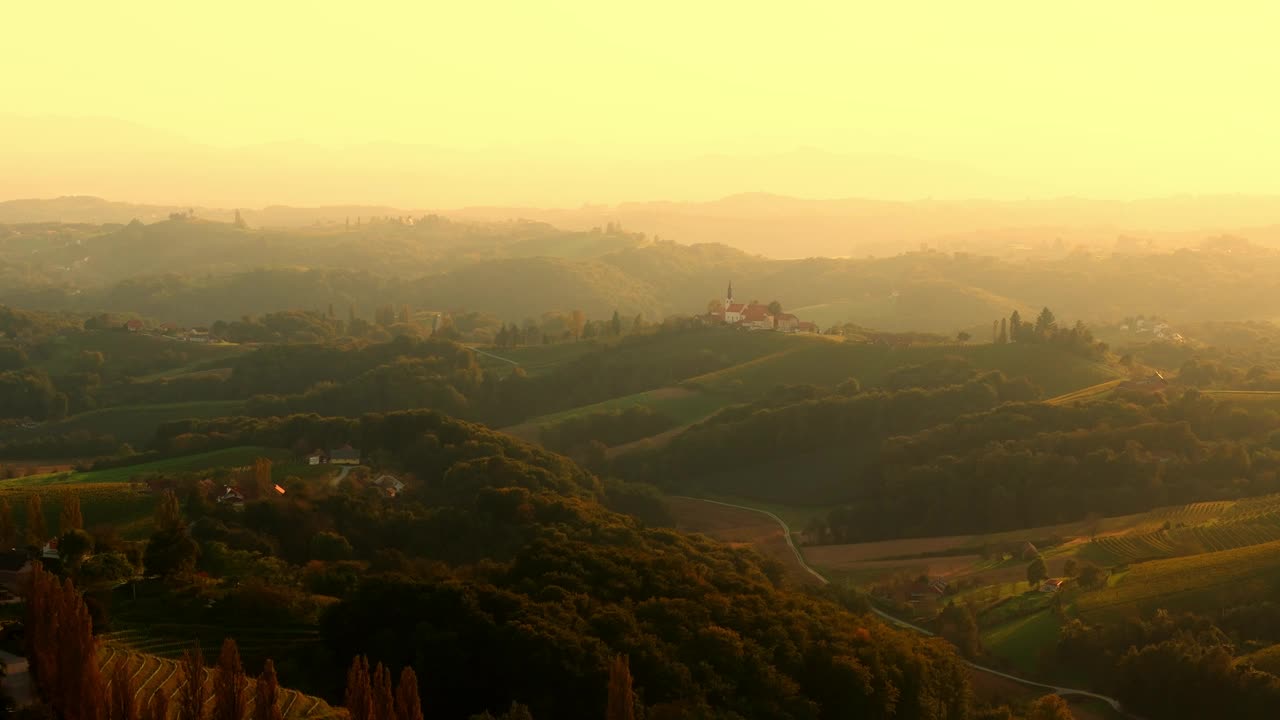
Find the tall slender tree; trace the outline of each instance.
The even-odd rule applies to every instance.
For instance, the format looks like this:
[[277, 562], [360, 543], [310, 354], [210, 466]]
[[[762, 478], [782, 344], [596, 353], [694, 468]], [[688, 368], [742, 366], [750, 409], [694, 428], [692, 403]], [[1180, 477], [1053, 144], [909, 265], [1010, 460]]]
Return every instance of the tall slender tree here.
[[169, 693], [162, 689], [153, 694], [149, 710], [147, 714], [147, 720], [169, 720]]
[[265, 663], [262, 671], [255, 685], [255, 696], [253, 716], [253, 720], [282, 720], [282, 714], [279, 702], [279, 692], [277, 676], [272, 660], [268, 659]]
[[606, 720], [634, 720], [635, 697], [632, 685], [632, 678], [629, 668], [629, 660], [626, 655], [618, 654], [610, 664]]
[[1007, 318], [1001, 318], [998, 339], [998, 344], [1006, 344], [1009, 340], [1007, 329]]
[[27, 495], [26, 504], [26, 544], [38, 547], [43, 545], [48, 538], [48, 534], [40, 494], [33, 492]]
[[115, 663], [111, 676], [110, 691], [110, 720], [139, 720], [139, 711], [135, 696], [137, 689], [130, 666], [122, 660]]
[[202, 652], [197, 638], [193, 647], [184, 652], [179, 668], [180, 682], [178, 701], [178, 720], [201, 720], [207, 696]]
[[374, 716], [373, 699], [367, 660], [364, 656], [357, 656], [353, 661], [348, 673], [344, 704], [349, 714], [351, 720], [373, 720]]
[[412, 667], [406, 666], [402, 669], [396, 691], [396, 715], [398, 720], [423, 720], [423, 715], [421, 707], [417, 677]]
[[7, 497], [0, 499], [0, 543], [2, 543], [4, 548], [12, 548], [16, 539], [16, 528], [13, 518], [11, 505]]
[[395, 700], [392, 688], [391, 673], [382, 663], [378, 663], [373, 676], [371, 686], [373, 697], [374, 712], [376, 720], [396, 720], [396, 713]]
[[63, 493], [62, 502], [59, 517], [59, 537], [73, 530], [82, 529], [84, 524], [79, 497], [76, 493], [69, 491]]
[[1022, 340], [1022, 323], [1020, 313], [1014, 309], [1009, 319], [1009, 340], [1012, 342], [1018, 342]]
[[183, 522], [180, 502], [174, 490], [165, 489], [161, 496], [155, 512], [154, 522], [158, 531], [167, 532], [181, 529]]
[[248, 681], [242, 665], [236, 642], [231, 638], [225, 638], [220, 653], [213, 688], [213, 720], [244, 720], [246, 714], [248, 699]]

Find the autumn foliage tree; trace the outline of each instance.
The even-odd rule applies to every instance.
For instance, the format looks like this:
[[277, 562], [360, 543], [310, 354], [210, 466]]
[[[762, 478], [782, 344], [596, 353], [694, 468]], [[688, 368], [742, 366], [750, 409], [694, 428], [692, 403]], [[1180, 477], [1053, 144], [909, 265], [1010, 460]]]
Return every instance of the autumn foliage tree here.
[[147, 716], [147, 720], [168, 720], [169, 714], [169, 696], [167, 692], [156, 692], [152, 697], [150, 707]]
[[374, 720], [374, 702], [367, 661], [364, 656], [357, 656], [353, 661], [348, 673], [344, 705], [348, 712], [351, 720]]
[[59, 535], [64, 535], [72, 530], [83, 529], [84, 523], [79, 496], [75, 493], [68, 491], [63, 494], [62, 503], [59, 516]]
[[135, 696], [137, 691], [136, 684], [133, 679], [132, 667], [126, 662], [120, 661], [115, 663], [111, 674], [110, 697], [110, 720], [139, 720], [139, 711]]
[[192, 648], [185, 652], [180, 663], [179, 672], [181, 678], [178, 699], [178, 720], [201, 720], [207, 696], [204, 673], [203, 656], [198, 639]]
[[26, 544], [41, 547], [47, 539], [47, 529], [40, 494], [32, 493], [27, 496], [26, 505]]
[[374, 716], [376, 720], [396, 720], [396, 713], [395, 700], [392, 688], [391, 673], [382, 663], [378, 663], [372, 678], [371, 686], [373, 699]]
[[16, 539], [16, 527], [13, 520], [12, 509], [8, 499], [0, 499], [0, 542], [6, 548], [12, 547]]
[[88, 608], [70, 580], [61, 583], [37, 562], [33, 568], [27, 600], [27, 652], [39, 695], [48, 702], [56, 715], [65, 720], [100, 720], [110, 704], [97, 659], [97, 642], [93, 634]]
[[265, 663], [262, 671], [255, 685], [255, 696], [253, 716], [253, 720], [283, 720], [279, 702], [279, 694], [278, 681], [273, 662], [269, 658]]
[[225, 638], [220, 653], [213, 688], [213, 720], [245, 720], [248, 701], [248, 681], [243, 668], [235, 639]]
[[396, 690], [395, 707], [397, 720], [424, 720], [420, 702], [417, 676], [412, 667], [407, 666], [402, 669]]
[[619, 653], [612, 661], [609, 666], [609, 678], [606, 715], [606, 720], [634, 720], [635, 698], [629, 664], [629, 658]]

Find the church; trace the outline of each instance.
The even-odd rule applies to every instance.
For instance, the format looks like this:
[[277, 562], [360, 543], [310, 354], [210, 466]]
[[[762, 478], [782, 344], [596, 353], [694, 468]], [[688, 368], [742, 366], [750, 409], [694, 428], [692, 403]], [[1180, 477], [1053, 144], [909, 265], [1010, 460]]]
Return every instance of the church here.
[[772, 313], [767, 306], [756, 302], [746, 303], [737, 302], [734, 298], [732, 281], [729, 282], [724, 302], [710, 313], [711, 320], [752, 330], [774, 330], [784, 332], [818, 332], [815, 324], [801, 321], [794, 315], [787, 313]]

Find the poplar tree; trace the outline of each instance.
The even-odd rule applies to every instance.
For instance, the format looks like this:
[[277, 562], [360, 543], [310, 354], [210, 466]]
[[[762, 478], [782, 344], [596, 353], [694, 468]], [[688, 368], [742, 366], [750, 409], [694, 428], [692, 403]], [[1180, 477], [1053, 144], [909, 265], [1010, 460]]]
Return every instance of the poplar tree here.
[[11, 505], [7, 497], [0, 500], [0, 541], [6, 549], [12, 547], [16, 539], [16, 527], [13, 520]]
[[122, 660], [115, 664], [112, 672], [110, 690], [110, 720], [139, 720], [138, 706], [135, 697], [137, 690], [129, 665]]
[[402, 669], [396, 691], [396, 699], [395, 704], [397, 720], [424, 720], [420, 702], [417, 676], [412, 667], [407, 666]]
[[248, 698], [248, 681], [243, 668], [235, 639], [225, 638], [219, 656], [213, 687], [213, 720], [244, 720], [246, 714]]
[[180, 529], [183, 524], [180, 502], [174, 490], [165, 490], [162, 494], [156, 509], [154, 521], [157, 531], [170, 532]]
[[253, 720], [282, 720], [282, 714], [279, 704], [279, 694], [278, 681], [273, 662], [269, 658], [265, 663], [261, 674], [256, 682]]
[[609, 678], [606, 720], [634, 720], [635, 698], [632, 685], [632, 679], [629, 668], [629, 660], [626, 655], [618, 654], [611, 663], [609, 667]]
[[392, 689], [391, 673], [382, 663], [378, 663], [373, 676], [371, 686], [373, 698], [374, 713], [376, 720], [396, 720], [395, 700]]
[[193, 647], [184, 652], [179, 668], [181, 680], [178, 704], [178, 720], [201, 720], [207, 695], [204, 679], [203, 657], [198, 638]]
[[356, 656], [348, 673], [344, 705], [348, 711], [351, 720], [373, 720], [374, 716], [373, 700], [367, 661], [364, 656]]
[[79, 497], [76, 493], [68, 491], [63, 494], [62, 505], [59, 516], [59, 537], [73, 530], [82, 529], [84, 524]]
[[40, 495], [33, 492], [27, 496], [26, 505], [26, 536], [27, 544], [39, 547], [43, 546], [48, 537]]
[[169, 693], [162, 688], [153, 694], [147, 720], [168, 720], [169, 714]]

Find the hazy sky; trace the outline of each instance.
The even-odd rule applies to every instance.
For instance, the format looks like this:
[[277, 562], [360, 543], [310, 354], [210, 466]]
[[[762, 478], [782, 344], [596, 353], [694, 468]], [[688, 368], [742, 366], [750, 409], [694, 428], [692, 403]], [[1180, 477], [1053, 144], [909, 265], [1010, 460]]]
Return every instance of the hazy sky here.
[[[1280, 6], [1273, 2], [896, 2], [785, 2], [530, 0], [519, 2], [347, 2], [95, 0], [5, 3], [0, 22], [7, 30], [0, 52], [0, 111], [35, 116], [114, 118], [220, 148], [286, 141], [342, 146], [375, 142], [410, 143], [466, 151], [513, 151], [541, 157], [538, 181], [555, 183], [592, 161], [599, 202], [649, 190], [648, 200], [754, 190], [788, 192], [786, 187], [701, 187], [693, 181], [665, 189], [658, 172], [640, 184], [611, 186], [601, 168], [613, 162], [620, 171], [706, 153], [758, 155], [813, 148], [837, 154], [888, 153], [1004, 179], [1002, 186], [975, 184], [973, 194], [1062, 193], [1123, 197], [1184, 192], [1280, 193], [1280, 52], [1275, 48]], [[825, 168], [806, 193], [840, 197], [864, 186], [840, 183], [841, 171]], [[98, 133], [86, 128], [54, 139], [68, 147], [93, 147]], [[492, 202], [521, 202], [520, 183], [496, 190]], [[550, 198], [530, 191], [528, 202]]]

